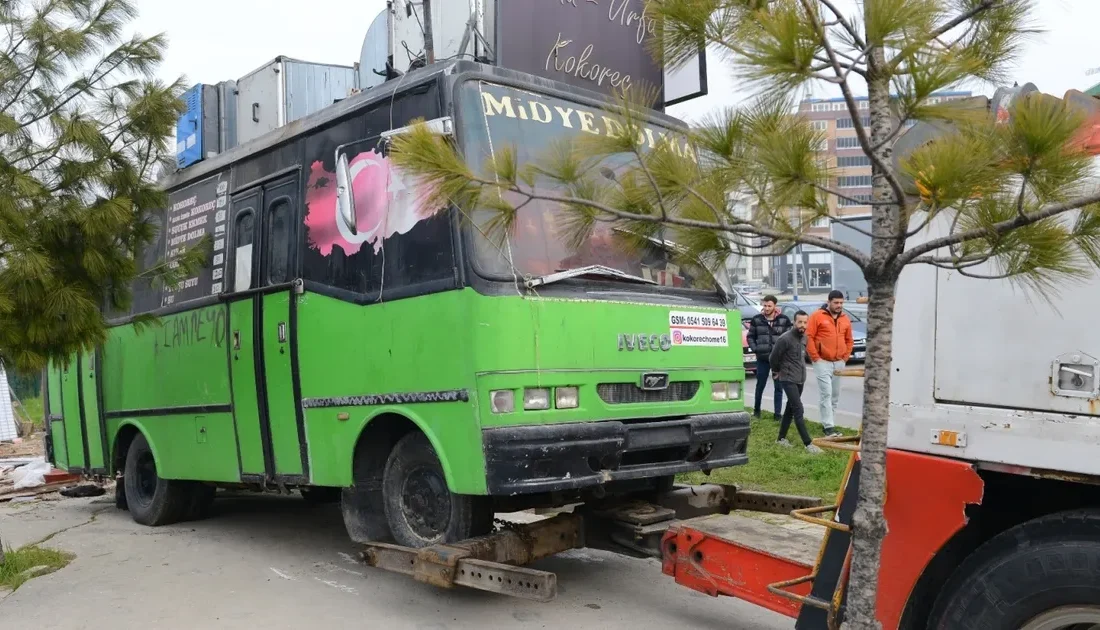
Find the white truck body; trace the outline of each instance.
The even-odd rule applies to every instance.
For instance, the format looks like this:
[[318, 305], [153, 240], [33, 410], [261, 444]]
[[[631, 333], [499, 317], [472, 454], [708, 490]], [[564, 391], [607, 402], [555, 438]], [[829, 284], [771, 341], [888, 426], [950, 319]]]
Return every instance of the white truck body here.
[[[972, 279], [955, 272], [918, 264], [905, 270], [899, 283], [895, 313], [889, 447], [970, 461], [991, 469], [1054, 476], [1100, 476], [1100, 274], [1093, 273], [1088, 280], [1057, 285], [1052, 301], [1007, 280]], [[946, 232], [947, 219], [934, 221], [929, 232], [910, 240], [910, 245]], [[993, 273], [997, 270], [979, 266], [974, 273]]]

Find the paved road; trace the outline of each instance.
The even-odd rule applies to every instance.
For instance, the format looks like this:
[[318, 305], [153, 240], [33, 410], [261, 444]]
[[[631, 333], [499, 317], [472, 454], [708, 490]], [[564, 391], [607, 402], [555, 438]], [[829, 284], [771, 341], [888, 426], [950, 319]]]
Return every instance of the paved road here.
[[[861, 411], [864, 379], [853, 377], [843, 377], [840, 401], [836, 416], [836, 423], [840, 426], [850, 428], [858, 428], [862, 417]], [[818, 420], [820, 416], [818, 405], [819, 401], [817, 383], [812, 371], [807, 370], [807, 380], [802, 399], [806, 409], [806, 416], [811, 419]], [[746, 399], [750, 407], [754, 399], [756, 380], [750, 377], [745, 381]], [[770, 381], [764, 394], [763, 410], [771, 410], [773, 406], [773, 385]]]
[[793, 628], [791, 620], [733, 599], [717, 599], [683, 589], [661, 574], [658, 562], [634, 560], [600, 552], [576, 551], [538, 565], [559, 575], [558, 599], [542, 605], [469, 590], [440, 591], [400, 576], [369, 569], [350, 560], [354, 547], [348, 542], [335, 506], [314, 507], [297, 498], [250, 497], [218, 500], [216, 517], [203, 521], [161, 528], [140, 527], [106, 497], [28, 504], [0, 505], [0, 527], [5, 545], [17, 546], [55, 534], [48, 544], [77, 554], [74, 563], [59, 572], [33, 580], [5, 598], [0, 593], [0, 627], [68, 630], [105, 628], [155, 630], [345, 627], [398, 629], [581, 628], [776, 630]]

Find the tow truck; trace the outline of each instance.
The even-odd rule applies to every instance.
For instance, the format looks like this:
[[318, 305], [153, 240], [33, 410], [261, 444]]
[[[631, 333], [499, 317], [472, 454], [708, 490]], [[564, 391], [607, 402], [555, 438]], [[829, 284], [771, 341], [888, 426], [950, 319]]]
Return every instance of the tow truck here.
[[[1099, 277], [1064, 291], [1055, 305], [1023, 298], [1009, 282], [970, 279], [948, 270], [927, 267], [906, 269], [899, 284], [894, 328], [908, 332], [895, 337], [885, 511], [889, 529], [883, 544], [876, 615], [885, 630], [945, 629], [1074, 630], [1100, 627], [1100, 330], [1094, 322], [1100, 307]], [[852, 520], [860, 475], [859, 436], [816, 439], [817, 446], [851, 453], [835, 502], [751, 492], [724, 485], [676, 486], [648, 497], [619, 503], [594, 500], [526, 524], [503, 523], [496, 533], [454, 544], [415, 549], [380, 543], [368, 544], [360, 555], [367, 564], [444, 588], [467, 587], [541, 601], [554, 598], [557, 576], [525, 565], [565, 550], [586, 547], [661, 560], [663, 573], [685, 587], [713, 596], [736, 597], [793, 618], [796, 630], [836, 629], [843, 623], [852, 550]], [[782, 513], [825, 528], [815, 559], [787, 557], [745, 539], [720, 516], [740, 509]], [[967, 101], [1003, 123], [1011, 119], [1011, 103], [1022, 98], [1049, 98], [1031, 83]], [[1080, 141], [1091, 155], [1100, 154], [1100, 100], [1072, 89], [1062, 100], [1086, 113]], [[919, 123], [899, 137], [895, 160], [950, 129], [937, 124]], [[935, 220], [919, 238], [933, 238], [948, 228]]]

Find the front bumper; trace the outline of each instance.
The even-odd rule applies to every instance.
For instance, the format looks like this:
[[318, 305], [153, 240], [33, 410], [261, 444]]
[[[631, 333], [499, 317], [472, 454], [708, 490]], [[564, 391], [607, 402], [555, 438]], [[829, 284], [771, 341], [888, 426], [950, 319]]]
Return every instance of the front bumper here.
[[730, 412], [672, 418], [514, 426], [485, 429], [483, 435], [488, 491], [490, 495], [502, 496], [582, 489], [616, 481], [643, 479], [746, 464], [750, 420], [747, 412]]
[[867, 348], [865, 343], [854, 344], [852, 354], [848, 362], [851, 363], [860, 363], [865, 361]]

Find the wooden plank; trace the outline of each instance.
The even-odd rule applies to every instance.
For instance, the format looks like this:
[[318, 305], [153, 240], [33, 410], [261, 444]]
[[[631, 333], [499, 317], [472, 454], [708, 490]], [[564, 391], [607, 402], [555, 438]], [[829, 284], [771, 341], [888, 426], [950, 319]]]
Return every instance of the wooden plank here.
[[33, 488], [29, 488], [4, 492], [0, 493], [0, 502], [6, 502], [19, 497], [34, 496], [57, 491], [72, 484], [72, 482], [68, 481], [44, 485]]

